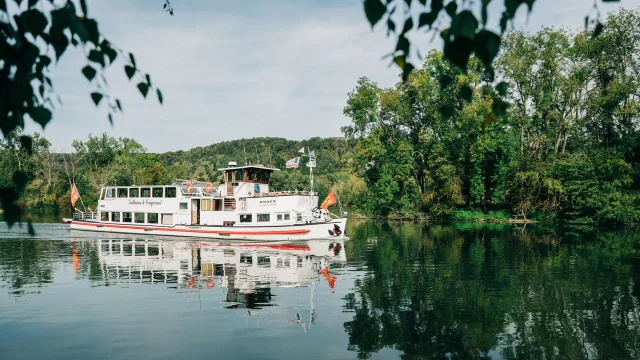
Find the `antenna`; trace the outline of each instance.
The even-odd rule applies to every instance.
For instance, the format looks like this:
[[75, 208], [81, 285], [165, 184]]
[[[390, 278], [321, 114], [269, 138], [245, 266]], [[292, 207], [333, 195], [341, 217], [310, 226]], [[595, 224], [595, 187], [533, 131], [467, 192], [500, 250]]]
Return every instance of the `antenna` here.
[[245, 165], [249, 164], [247, 162], [247, 158], [245, 146], [245, 142], [243, 140], [243, 151], [245, 159]]
[[259, 155], [258, 153], [257, 144], [255, 144], [255, 149], [257, 158], [257, 162], [260, 163]]

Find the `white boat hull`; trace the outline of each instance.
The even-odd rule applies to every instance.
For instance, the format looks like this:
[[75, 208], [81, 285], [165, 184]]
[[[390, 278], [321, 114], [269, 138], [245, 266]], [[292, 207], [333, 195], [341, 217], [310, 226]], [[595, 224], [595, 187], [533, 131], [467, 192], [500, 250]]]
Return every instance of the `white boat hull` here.
[[[243, 240], [268, 241], [297, 240], [324, 239], [337, 239], [344, 238], [347, 218], [334, 219], [329, 222], [302, 224], [286, 226], [218, 226], [184, 225], [167, 226], [157, 225], [150, 225], [130, 223], [126, 224], [120, 223], [103, 222], [92, 220], [65, 219], [64, 220], [72, 230], [79, 230], [99, 232], [150, 235], [162, 235], [176, 237], [186, 237]], [[336, 226], [340, 233], [336, 235]]]

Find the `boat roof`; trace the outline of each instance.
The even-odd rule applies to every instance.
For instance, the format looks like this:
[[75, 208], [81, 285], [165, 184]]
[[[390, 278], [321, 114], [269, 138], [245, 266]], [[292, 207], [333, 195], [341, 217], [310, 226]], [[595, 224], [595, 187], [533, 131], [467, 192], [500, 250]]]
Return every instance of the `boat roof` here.
[[280, 171], [280, 169], [263, 165], [261, 164], [250, 164], [252, 165], [236, 166], [224, 168], [220, 168], [217, 170], [222, 171], [234, 170], [247, 169], [249, 168], [254, 169], [259, 169], [271, 171]]

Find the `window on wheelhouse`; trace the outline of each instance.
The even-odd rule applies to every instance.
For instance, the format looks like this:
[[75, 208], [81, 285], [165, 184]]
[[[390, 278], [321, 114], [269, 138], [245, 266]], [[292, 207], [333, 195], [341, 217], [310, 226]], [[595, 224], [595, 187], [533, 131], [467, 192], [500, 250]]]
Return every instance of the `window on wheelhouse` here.
[[179, 205], [179, 209], [182, 210], [187, 210], [188, 208], [188, 203], [186, 202], [181, 202]]
[[111, 221], [114, 222], [120, 222], [120, 212], [112, 212], [111, 215]]
[[296, 214], [296, 221], [301, 222], [302, 220], [302, 213], [298, 212]]
[[153, 224], [157, 224], [158, 222], [158, 214], [156, 213], [148, 213], [147, 216], [147, 222]]
[[151, 197], [151, 189], [149, 188], [141, 188], [141, 197], [143, 198], [147, 198]]
[[106, 198], [115, 198], [115, 188], [107, 188], [106, 193]]
[[107, 212], [101, 212], [101, 221], [109, 221], [109, 213]]
[[117, 197], [120, 198], [127, 198], [129, 196], [128, 193], [129, 188], [118, 188], [117, 191]]
[[145, 221], [145, 214], [143, 213], [135, 213], [135, 223], [144, 223]]
[[129, 197], [134, 198], [135, 198], [139, 197], [139, 189], [137, 188], [131, 188], [129, 192]]
[[163, 188], [160, 187], [156, 188], [154, 187], [152, 192], [152, 196], [155, 198], [162, 198], [163, 196]]
[[252, 221], [252, 214], [241, 214], [239, 215], [240, 219], [240, 223], [251, 223]]
[[269, 222], [270, 220], [270, 214], [257, 214], [257, 222]]
[[204, 199], [202, 200], [201, 201], [201, 210], [204, 211], [209, 211], [213, 210], [211, 208], [212, 200], [208, 199]]
[[132, 213], [130, 212], [123, 212], [123, 220], [121, 221], [131, 223], [132, 221]]
[[168, 198], [175, 198], [176, 196], [176, 188], [174, 187], [167, 187], [165, 197]]

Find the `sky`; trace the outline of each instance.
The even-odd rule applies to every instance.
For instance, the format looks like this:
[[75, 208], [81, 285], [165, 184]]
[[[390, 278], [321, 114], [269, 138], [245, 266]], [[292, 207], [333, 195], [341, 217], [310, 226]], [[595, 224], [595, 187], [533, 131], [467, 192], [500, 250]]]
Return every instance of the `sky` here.
[[[361, 0], [294, 0], [270, 1], [172, 0], [174, 17], [163, 11], [164, 0], [89, 0], [89, 17], [96, 18], [104, 36], [121, 49], [135, 53], [138, 68], [151, 75], [152, 84], [163, 91], [164, 105], [159, 104], [154, 93], [145, 100], [136, 88], [136, 82], [128, 82], [123, 69], [124, 63], [122, 58], [105, 71], [110, 95], [121, 99], [124, 112], [115, 115], [113, 125], [108, 123], [105, 103], [96, 109], [89, 95], [94, 89], [79, 71], [88, 63], [79, 49], [69, 49], [51, 70], [54, 87], [63, 104], [54, 110], [53, 120], [44, 130], [31, 121], [27, 121], [26, 133], [40, 132], [51, 142], [53, 151], [70, 151], [73, 139], [86, 139], [89, 134], [134, 138], [152, 152], [183, 150], [229, 140], [266, 136], [301, 140], [313, 137], [341, 136], [340, 128], [351, 122], [342, 114], [348, 95], [360, 77], [366, 76], [385, 88], [399, 81], [399, 69], [381, 58], [395, 48], [395, 38], [386, 36], [383, 27], [371, 28], [365, 17]], [[533, 32], [544, 26], [564, 27], [573, 30], [583, 30], [585, 16], [592, 13], [593, 0], [537, 0], [530, 16], [523, 5], [518, 13], [517, 28]], [[620, 3], [598, 3], [602, 16], [621, 7], [638, 9], [640, 0], [621, 0]], [[409, 38], [419, 42], [422, 55], [442, 44], [421, 33], [411, 33]], [[488, 19], [498, 22], [504, 1], [493, 0]]]

